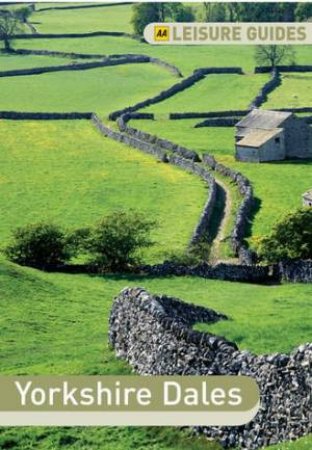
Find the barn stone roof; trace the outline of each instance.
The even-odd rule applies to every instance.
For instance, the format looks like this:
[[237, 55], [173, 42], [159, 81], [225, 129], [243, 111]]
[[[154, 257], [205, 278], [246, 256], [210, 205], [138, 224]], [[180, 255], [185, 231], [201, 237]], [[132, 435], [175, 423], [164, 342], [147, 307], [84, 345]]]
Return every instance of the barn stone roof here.
[[281, 126], [285, 120], [294, 115], [290, 112], [286, 112], [276, 111], [267, 110], [253, 109], [249, 114], [236, 124], [237, 127], [249, 128], [253, 128], [265, 130], [270, 130], [275, 129]]
[[274, 137], [278, 136], [283, 130], [281, 128], [278, 128], [274, 129], [267, 130], [263, 129], [255, 129], [247, 134], [247, 135], [237, 142], [238, 146], [259, 148], [257, 147], [259, 147]]

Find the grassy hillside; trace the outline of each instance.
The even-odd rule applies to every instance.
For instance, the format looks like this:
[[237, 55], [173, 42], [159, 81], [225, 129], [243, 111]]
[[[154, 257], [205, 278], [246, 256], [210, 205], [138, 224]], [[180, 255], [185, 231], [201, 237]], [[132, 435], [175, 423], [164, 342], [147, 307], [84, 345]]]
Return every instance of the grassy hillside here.
[[[257, 352], [288, 351], [298, 344], [308, 340], [310, 327], [308, 311], [312, 290], [310, 285], [288, 285], [273, 287], [214, 281], [192, 278], [171, 278], [155, 279], [117, 276], [105, 278], [42, 273], [31, 269], [21, 268], [0, 260], [0, 323], [2, 334], [0, 349], [2, 357], [1, 374], [129, 374], [131, 369], [122, 361], [117, 360], [107, 343], [108, 319], [113, 297], [124, 287], [140, 285], [155, 293], [167, 293], [201, 305], [206, 305], [229, 315], [233, 320], [209, 326], [209, 331], [217, 332], [237, 341], [240, 347]], [[197, 440], [182, 433], [177, 429], [165, 428], [105, 428], [40, 428], [30, 427], [0, 429], [0, 444], [2, 448], [56, 450], [68, 447], [80, 450], [102, 450], [105, 442], [105, 449], [194, 450], [218, 450], [219, 446], [201, 439]], [[309, 450], [312, 438], [306, 438], [294, 443], [280, 444], [271, 450]]]
[[49, 274], [12, 265], [1, 260], [0, 269], [1, 315], [1, 373], [6, 374], [125, 374], [130, 370], [124, 362], [115, 358], [114, 353], [107, 345], [108, 319], [113, 299], [125, 286], [141, 286], [154, 293], [165, 293], [199, 305], [210, 307], [229, 316], [232, 320], [204, 327], [210, 331], [236, 341], [241, 349], [247, 349], [256, 353], [267, 353], [279, 351], [288, 352], [298, 345], [308, 341], [310, 328], [309, 311], [312, 286], [296, 284], [271, 287], [209, 280], [193, 277], [177, 277], [157, 278], [126, 276], [91, 277], [84, 275]]
[[[69, 227], [85, 226], [97, 220], [108, 211], [129, 208], [138, 209], [156, 219], [157, 227], [152, 236], [156, 243], [146, 256], [148, 260], [163, 260], [167, 251], [181, 251], [186, 247], [199, 218], [207, 196], [206, 186], [200, 179], [172, 166], [158, 163], [154, 158], [133, 150], [128, 147], [105, 138], [87, 121], [67, 122], [20, 122], [0, 121], [0, 136], [5, 136], [5, 140], [1, 145], [1, 169], [0, 184], [1, 208], [4, 212], [0, 225], [0, 237], [2, 242], [6, 240], [12, 228], [41, 220], [43, 217]], [[183, 212], [183, 220], [181, 220], [181, 208]]]

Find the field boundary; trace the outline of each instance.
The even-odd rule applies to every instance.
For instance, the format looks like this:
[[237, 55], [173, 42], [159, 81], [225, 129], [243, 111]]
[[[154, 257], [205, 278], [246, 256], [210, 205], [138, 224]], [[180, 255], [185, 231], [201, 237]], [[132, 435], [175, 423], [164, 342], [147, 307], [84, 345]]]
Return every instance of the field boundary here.
[[98, 8], [105, 7], [120, 6], [129, 5], [133, 3], [131, 2], [117, 2], [115, 3], [109, 3], [99, 4], [85, 5], [77, 6], [79, 5], [71, 6], [62, 6], [50, 7], [35, 9], [35, 12], [39, 12], [55, 10], [62, 10], [83, 9]]
[[131, 113], [139, 110], [146, 107], [163, 101], [192, 86], [201, 80], [207, 75], [212, 74], [238, 74], [243, 75], [243, 70], [239, 67], [208, 67], [206, 68], [196, 69], [191, 75], [184, 79], [180, 82], [175, 84], [169, 88], [161, 92], [157, 95], [135, 104], [113, 112], [109, 115], [109, 119], [114, 121], [120, 116], [127, 113]]
[[312, 343], [307, 343], [296, 348], [289, 354], [278, 353], [263, 355], [257, 355], [247, 351], [239, 350], [235, 343], [217, 335], [193, 330], [195, 323], [215, 323], [228, 317], [207, 308], [183, 302], [179, 299], [162, 295], [156, 296], [141, 288], [124, 288], [114, 300], [109, 321], [109, 340], [115, 351], [116, 356], [127, 361], [139, 375], [242, 375], [255, 378], [260, 390], [261, 404], [259, 412], [251, 422], [242, 426], [210, 427], [196, 427], [197, 432], [203, 433], [207, 437], [219, 440], [225, 448], [241, 447], [251, 450], [255, 450], [278, 442], [289, 441], [307, 434], [311, 429], [309, 418], [310, 408], [310, 384], [309, 362], [312, 352]]

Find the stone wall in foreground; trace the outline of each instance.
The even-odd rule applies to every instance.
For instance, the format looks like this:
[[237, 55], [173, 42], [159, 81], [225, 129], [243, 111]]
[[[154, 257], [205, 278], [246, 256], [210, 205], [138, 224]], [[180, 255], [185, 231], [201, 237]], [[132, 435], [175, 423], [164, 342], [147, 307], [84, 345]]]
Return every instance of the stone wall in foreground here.
[[312, 344], [301, 345], [290, 354], [255, 355], [247, 351], [239, 351], [234, 343], [215, 335], [191, 330], [194, 324], [200, 322], [212, 323], [221, 320], [226, 320], [225, 316], [212, 310], [185, 303], [177, 299], [164, 296], [153, 296], [141, 288], [125, 288], [114, 301], [110, 317], [109, 330], [109, 338], [117, 356], [126, 360], [136, 372], [142, 375], [247, 375], [255, 378], [259, 386], [261, 397], [261, 408], [254, 420], [245, 426], [235, 427], [198, 427], [196, 430], [210, 438], [218, 439], [225, 448], [234, 448], [238, 446], [242, 449], [254, 450], [283, 441], [296, 439], [312, 431], [311, 408], [311, 382]]

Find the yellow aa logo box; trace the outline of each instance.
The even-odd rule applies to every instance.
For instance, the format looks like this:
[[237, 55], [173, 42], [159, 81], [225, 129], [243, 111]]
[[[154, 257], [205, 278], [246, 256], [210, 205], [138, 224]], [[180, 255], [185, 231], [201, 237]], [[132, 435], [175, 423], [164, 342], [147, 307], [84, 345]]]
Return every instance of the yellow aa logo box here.
[[157, 41], [169, 41], [169, 26], [155, 26], [154, 29], [154, 40]]

